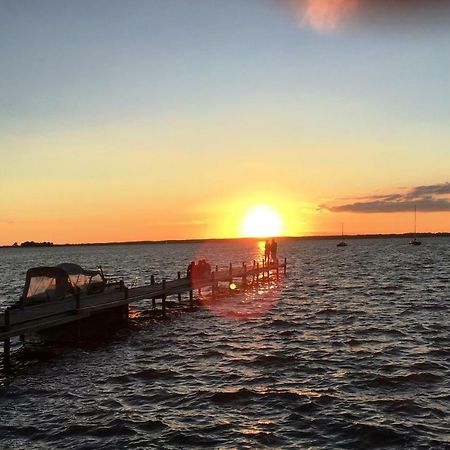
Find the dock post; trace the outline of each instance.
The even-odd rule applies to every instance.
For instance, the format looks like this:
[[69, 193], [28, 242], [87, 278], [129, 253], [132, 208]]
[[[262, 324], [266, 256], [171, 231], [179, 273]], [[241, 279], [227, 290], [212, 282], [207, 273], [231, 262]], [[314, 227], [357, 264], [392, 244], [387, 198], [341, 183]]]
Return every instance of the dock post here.
[[190, 305], [190, 309], [193, 309], [193, 291], [192, 288], [189, 292], [189, 299]]
[[[152, 309], [155, 310], [156, 308], [156, 299], [154, 296], [152, 299]], [[155, 285], [155, 279], [154, 275], [151, 275], [150, 279], [150, 283], [151, 285]]]
[[278, 281], [279, 278], [279, 260], [277, 257], [276, 264], [276, 277]]
[[252, 280], [252, 284], [256, 283], [255, 282], [255, 274], [254, 270], [255, 271], [256, 262], [257, 261], [253, 260], [253, 271]]
[[[123, 304], [122, 312], [124, 321], [129, 319], [129, 305], [128, 303], [124, 305]], [[128, 299], [129, 297], [129, 289], [126, 285], [125, 287], [122, 280], [122, 287], [124, 294], [124, 299]]]
[[[181, 273], [179, 270], [177, 273], [177, 279], [180, 280], [181, 278]], [[178, 301], [181, 301], [181, 293], [178, 293]]]
[[246, 264], [244, 261], [242, 264], [242, 283], [244, 288], [246, 287], [247, 283], [247, 271]]
[[256, 265], [256, 271], [257, 269], [256, 278], [256, 283], [258, 286], [259, 282], [259, 268], [260, 270], [259, 261]]
[[[4, 365], [4, 370], [5, 372], [9, 372], [11, 366], [10, 351], [10, 338], [6, 338], [5, 340], [4, 338], [4, 351], [3, 355]], [[10, 326], [10, 311], [9, 306], [5, 311], [4, 315], [5, 319], [5, 326], [6, 330], [9, 330]]]
[[10, 353], [10, 338], [4, 340], [4, 351], [3, 355], [4, 365], [4, 370], [5, 372], [9, 372], [11, 366]]
[[129, 304], [125, 304], [124, 306], [123, 304], [122, 311], [123, 315], [123, 319], [126, 320], [129, 318]]
[[216, 299], [216, 291], [215, 272], [212, 272], [211, 275], [211, 286], [212, 298], [215, 299]]
[[163, 317], [166, 317], [166, 296], [165, 292], [166, 288], [166, 281], [167, 280], [163, 279], [162, 284], [162, 288], [164, 292], [162, 298], [162, 313]]
[[284, 261], [284, 273], [286, 276], [287, 268], [287, 259], [285, 256]]

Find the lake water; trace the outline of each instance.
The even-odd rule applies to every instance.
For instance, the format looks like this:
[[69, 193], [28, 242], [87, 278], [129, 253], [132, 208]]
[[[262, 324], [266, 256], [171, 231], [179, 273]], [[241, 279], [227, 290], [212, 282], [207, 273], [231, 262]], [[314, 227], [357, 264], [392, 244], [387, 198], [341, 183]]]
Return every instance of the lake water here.
[[[336, 241], [280, 241], [278, 253], [289, 261], [287, 277], [246, 293], [239, 291], [227, 298], [221, 298], [215, 308], [202, 308], [173, 316], [170, 320], [155, 322], [142, 315], [107, 341], [90, 348], [68, 348], [50, 358], [22, 365], [13, 376], [0, 382], [0, 448], [26, 449], [213, 448], [343, 448], [450, 449], [450, 238], [428, 238], [421, 247], [407, 246], [407, 239], [350, 240], [348, 248], [336, 248]], [[222, 266], [254, 259], [262, 251], [255, 244], [219, 243], [69, 247], [22, 249], [0, 249], [0, 308], [19, 298], [28, 267], [72, 261], [91, 269], [101, 264], [107, 274], [122, 278], [130, 284], [148, 283], [150, 276], [175, 278], [177, 270], [184, 270], [189, 261], [201, 255]]]

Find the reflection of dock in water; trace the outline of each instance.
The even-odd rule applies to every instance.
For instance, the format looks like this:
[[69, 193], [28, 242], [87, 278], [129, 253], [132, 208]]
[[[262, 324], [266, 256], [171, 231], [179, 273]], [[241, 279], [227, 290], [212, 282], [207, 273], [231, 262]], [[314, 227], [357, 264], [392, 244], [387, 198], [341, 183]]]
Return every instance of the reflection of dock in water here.
[[[279, 277], [281, 272], [286, 275], [287, 262], [285, 257], [284, 262], [258, 263], [254, 261], [249, 265], [244, 263], [238, 267], [231, 265], [226, 269], [220, 269], [216, 266], [210, 274], [195, 275], [191, 278], [182, 277], [179, 271], [175, 280], [163, 280], [159, 283], [155, 282], [154, 276], [150, 277], [152, 283], [138, 287], [128, 288], [122, 283], [117, 283], [117, 287], [103, 292], [84, 296], [76, 295], [60, 300], [52, 300], [38, 304], [28, 304], [22, 300], [0, 314], [0, 338], [4, 344], [3, 355], [4, 369], [9, 370], [11, 362], [11, 338], [19, 337], [23, 343], [27, 334], [37, 333], [53, 342], [64, 341], [69, 336], [78, 337], [108, 326], [121, 320], [128, 318], [128, 309], [130, 304], [151, 299], [153, 309], [165, 317], [171, 306], [166, 300], [170, 296], [177, 296], [180, 304], [186, 303], [192, 310], [197, 302], [194, 298], [194, 291], [201, 293], [201, 289], [209, 289], [212, 301], [217, 294], [219, 283], [234, 283], [239, 281], [243, 288], [257, 285]], [[188, 294], [187, 300], [182, 298], [182, 294]]]

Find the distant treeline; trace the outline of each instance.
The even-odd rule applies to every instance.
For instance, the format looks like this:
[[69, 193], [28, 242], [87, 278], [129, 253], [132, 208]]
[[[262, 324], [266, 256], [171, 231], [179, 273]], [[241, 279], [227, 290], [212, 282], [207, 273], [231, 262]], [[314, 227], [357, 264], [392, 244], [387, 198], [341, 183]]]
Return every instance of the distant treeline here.
[[[100, 246], [115, 245], [170, 244], [184, 244], [189, 243], [193, 244], [200, 243], [224, 243], [258, 241], [265, 240], [265, 238], [222, 238], [210, 239], [204, 239], [170, 240], [152, 241], [111, 242], [96, 243], [62, 244], [55, 244], [52, 242], [41, 242], [27, 241], [20, 244], [16, 243], [11, 246], [2, 246], [5, 247], [12, 247], [16, 248], [25, 247], [78, 246]], [[404, 238], [419, 237], [423, 238], [430, 237], [450, 237], [450, 232], [440, 232], [436, 233], [417, 233], [415, 236], [413, 233], [395, 234], [377, 234], [343, 235], [347, 239], [372, 239], [395, 238]], [[320, 236], [293, 236], [277, 237], [278, 241], [301, 240], [332, 240], [341, 239], [341, 235], [325, 235]]]
[[40, 242], [30, 241], [26, 241], [24, 242], [23, 242], [19, 245], [17, 242], [13, 244], [12, 248], [13, 247], [49, 247], [54, 246], [54, 243], [52, 242]]

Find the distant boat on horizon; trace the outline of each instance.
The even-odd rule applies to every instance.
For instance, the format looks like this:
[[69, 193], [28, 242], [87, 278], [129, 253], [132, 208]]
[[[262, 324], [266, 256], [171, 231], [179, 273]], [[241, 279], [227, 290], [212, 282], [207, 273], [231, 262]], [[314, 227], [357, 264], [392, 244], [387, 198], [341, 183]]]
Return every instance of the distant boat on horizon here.
[[415, 204], [414, 213], [414, 237], [409, 243], [409, 245], [414, 245], [416, 246], [421, 245], [421, 241], [417, 240], [416, 233], [416, 222], [417, 208]]
[[340, 242], [337, 245], [337, 247], [346, 247], [348, 245], [344, 240], [343, 228], [343, 224], [342, 222], [341, 237], [342, 237]]

